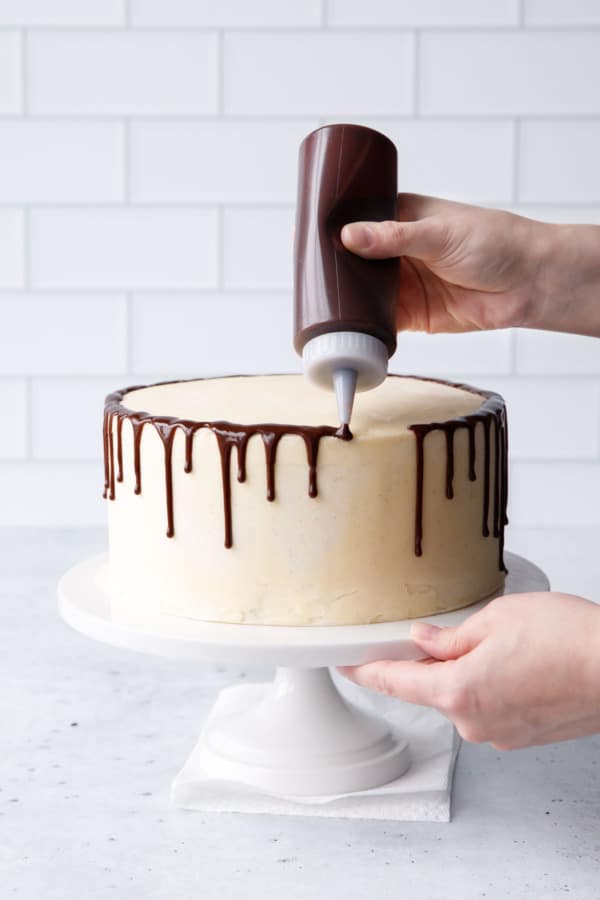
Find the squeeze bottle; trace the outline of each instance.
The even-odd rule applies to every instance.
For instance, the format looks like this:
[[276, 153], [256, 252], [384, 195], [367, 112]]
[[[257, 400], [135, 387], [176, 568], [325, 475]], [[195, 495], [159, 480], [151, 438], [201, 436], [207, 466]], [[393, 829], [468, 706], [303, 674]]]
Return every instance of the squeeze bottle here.
[[336, 124], [322, 127], [309, 134], [300, 145], [297, 212], [294, 245], [294, 347], [302, 357], [304, 373], [314, 384], [336, 392], [340, 424], [349, 426], [355, 392], [369, 390], [380, 384], [387, 375], [388, 360], [396, 350], [396, 310], [399, 275], [399, 259], [366, 260], [347, 250], [341, 242], [340, 231], [346, 223], [359, 220], [381, 221], [395, 219], [397, 190], [397, 151], [391, 140], [373, 129], [355, 124]]

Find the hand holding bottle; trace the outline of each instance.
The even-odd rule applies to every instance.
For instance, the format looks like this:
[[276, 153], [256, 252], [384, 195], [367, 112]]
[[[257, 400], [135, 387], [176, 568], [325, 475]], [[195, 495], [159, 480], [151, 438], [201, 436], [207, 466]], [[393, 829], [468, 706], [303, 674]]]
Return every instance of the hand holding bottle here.
[[515, 327], [536, 328], [600, 336], [600, 225], [552, 225], [502, 211], [482, 208], [421, 195], [399, 194], [396, 221], [350, 223], [342, 229], [341, 238], [346, 248], [365, 258], [401, 257], [401, 278], [397, 310], [397, 329], [433, 332], [457, 332]]

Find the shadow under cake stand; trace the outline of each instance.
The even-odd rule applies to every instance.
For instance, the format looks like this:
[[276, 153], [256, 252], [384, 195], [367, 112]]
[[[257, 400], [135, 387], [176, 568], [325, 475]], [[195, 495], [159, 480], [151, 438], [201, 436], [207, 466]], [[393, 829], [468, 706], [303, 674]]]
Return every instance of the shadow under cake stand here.
[[[60, 613], [67, 623], [87, 636], [120, 647], [171, 658], [246, 665], [271, 665], [276, 667], [275, 677], [254, 703], [232, 714], [210, 715], [196, 747], [172, 785], [171, 800], [175, 806], [188, 807], [188, 798], [194, 794], [194, 782], [207, 777], [237, 782], [279, 797], [313, 797], [361, 791], [391, 782], [404, 774], [410, 765], [410, 734], [399, 734], [385, 718], [359, 708], [338, 691], [328, 667], [360, 664], [382, 659], [404, 660], [421, 658], [423, 654], [409, 637], [410, 620], [365, 625], [292, 627], [211, 623], [164, 615], [137, 621], [121, 621], [112, 615], [106, 553], [76, 564], [62, 578], [58, 587]], [[504, 589], [469, 607], [420, 619], [440, 625], [457, 625], [500, 594], [548, 590], [548, 580], [541, 570], [523, 557], [506, 553], [508, 572]]]

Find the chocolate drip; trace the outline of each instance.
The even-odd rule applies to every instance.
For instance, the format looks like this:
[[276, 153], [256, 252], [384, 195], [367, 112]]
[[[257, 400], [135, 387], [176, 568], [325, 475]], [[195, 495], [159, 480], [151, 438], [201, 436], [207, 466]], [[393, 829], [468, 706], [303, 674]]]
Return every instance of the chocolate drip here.
[[499, 537], [500, 529], [499, 513], [500, 493], [500, 431], [501, 429], [499, 416], [495, 416], [493, 420], [494, 426], [494, 480], [493, 513], [492, 517], [493, 525], [493, 535], [495, 538]]
[[[442, 381], [443, 383], [484, 397], [481, 407], [473, 413], [444, 422], [425, 423], [409, 426], [415, 435], [416, 447], [416, 487], [415, 510], [415, 554], [420, 557], [423, 552], [423, 505], [425, 470], [424, 448], [426, 436], [433, 431], [443, 431], [446, 443], [446, 497], [451, 500], [454, 495], [453, 481], [454, 475], [454, 437], [458, 428], [466, 428], [468, 435], [468, 477], [470, 481], [476, 481], [476, 431], [478, 423], [482, 424], [484, 445], [482, 532], [483, 537], [489, 537], [490, 497], [492, 501], [492, 535], [499, 540], [499, 569], [506, 571], [503, 558], [504, 538], [504, 527], [508, 520], [506, 516], [508, 467], [507, 423], [504, 402], [498, 394], [479, 390], [467, 385]], [[491, 431], [493, 425], [494, 432], [493, 494], [491, 492]], [[439, 380], [420, 378], [427, 381]]]
[[[111, 426], [108, 437], [109, 455], [110, 460], [109, 475], [109, 491], [108, 496], [110, 500], [115, 500], [115, 476], [114, 453], [113, 431]], [[112, 418], [111, 423], [112, 425]]]
[[141, 455], [140, 448], [143, 428], [146, 420], [143, 418], [139, 420], [131, 420], [133, 429], [134, 471], [135, 480], [134, 493], [137, 495], [141, 494]]
[[173, 490], [172, 475], [172, 453], [175, 430], [160, 422], [154, 422], [154, 426], [163, 444], [164, 454], [165, 485], [167, 518], [167, 524], [166, 535], [169, 539], [174, 536]]
[[317, 457], [319, 445], [318, 436], [307, 434], [303, 435], [306, 448], [309, 470], [309, 478], [308, 493], [311, 498], [318, 496], [317, 474], [316, 476], [317, 464]]
[[417, 465], [416, 470], [416, 494], [415, 517], [415, 555], [419, 557], [422, 556], [423, 517], [423, 499], [424, 477], [424, 438], [428, 431], [417, 425], [413, 425], [412, 429], [415, 434], [416, 442]]
[[104, 487], [102, 497], [107, 500], [108, 494], [109, 483], [110, 475], [109, 470], [110, 462], [108, 438], [109, 431], [112, 425], [110, 418], [110, 414], [105, 407], [103, 419], [103, 447], [104, 469]]
[[484, 432], [484, 463], [483, 516], [482, 533], [484, 537], [488, 537], [490, 532], [488, 524], [489, 516], [490, 473], [490, 419], [485, 417], [482, 421]]
[[477, 422], [471, 418], [467, 420], [468, 438], [468, 477], [470, 481], [476, 481], [475, 462], [475, 431]]
[[448, 499], [452, 499], [454, 495], [453, 489], [454, 467], [454, 438], [455, 428], [451, 427], [445, 430], [446, 444], [446, 454], [447, 458], [446, 471], [446, 496]]
[[262, 434], [262, 437], [265, 450], [266, 467], [267, 475], [267, 501], [275, 501], [275, 476], [274, 478], [276, 454], [278, 445], [281, 435], [274, 432], [267, 432]]
[[220, 429], [215, 429], [214, 432], [217, 439], [221, 463], [224, 509], [224, 544], [227, 549], [231, 548], [233, 544], [231, 493], [230, 463], [234, 442], [228, 433]]
[[246, 481], [246, 459], [248, 442], [253, 435], [261, 435], [265, 453], [267, 500], [274, 501], [276, 496], [275, 467], [277, 450], [281, 437], [294, 434], [303, 440], [306, 448], [309, 478], [308, 493], [311, 498], [318, 496], [317, 475], [317, 461], [320, 442], [323, 437], [333, 437], [346, 441], [352, 440], [352, 435], [347, 424], [339, 428], [328, 426], [303, 426], [272, 424], [243, 425], [222, 421], [193, 421], [132, 411], [121, 405], [124, 394], [140, 388], [132, 387], [110, 394], [106, 400], [103, 435], [105, 474], [104, 496], [115, 500], [115, 482], [113, 423], [117, 418], [117, 456], [120, 476], [116, 479], [122, 482], [122, 421], [125, 417], [131, 422], [133, 433], [133, 446], [134, 494], [141, 494], [141, 442], [144, 427], [149, 424], [156, 430], [163, 444], [167, 525], [166, 534], [170, 539], [175, 533], [172, 459], [174, 438], [178, 428], [184, 432], [184, 473], [192, 473], [194, 434], [201, 429], [210, 430], [215, 436], [220, 456], [224, 511], [224, 543], [227, 548], [233, 547], [232, 497], [231, 492], [231, 456], [235, 446], [237, 458], [237, 481]]
[[246, 461], [247, 447], [250, 435], [248, 434], [243, 434], [236, 446], [238, 467], [237, 472], [237, 479], [240, 484], [246, 481]]
[[193, 441], [194, 431], [188, 428], [184, 430], [185, 436], [185, 447], [184, 472], [190, 474], [193, 469]]
[[117, 420], [116, 437], [117, 435], [117, 474], [116, 478], [117, 482], [123, 482], [123, 466], [122, 443], [122, 435], [123, 417], [118, 415]]
[[[231, 455], [235, 446], [237, 459], [237, 481], [246, 481], [246, 460], [248, 441], [255, 435], [261, 435], [265, 456], [267, 500], [273, 502], [276, 496], [275, 470], [277, 451], [281, 438], [288, 435], [300, 437], [305, 443], [308, 469], [308, 493], [311, 498], [318, 496], [317, 465], [320, 442], [323, 437], [333, 437], [346, 441], [353, 439], [349, 427], [303, 426], [276, 424], [241, 425], [223, 421], [193, 421], [129, 410], [122, 405], [123, 396], [139, 387], [131, 387], [109, 395], [106, 400], [103, 430], [104, 464], [104, 498], [115, 500], [115, 482], [123, 481], [122, 425], [125, 417], [132, 423], [134, 494], [141, 494], [141, 442], [144, 427], [149, 423], [157, 432], [163, 442], [167, 529], [167, 538], [175, 535], [172, 461], [174, 437], [178, 428], [184, 433], [184, 473], [192, 473], [194, 436], [201, 429], [210, 430], [215, 436], [220, 456], [224, 511], [224, 542], [227, 549], [233, 546], [231, 472]], [[446, 384], [475, 394], [483, 398], [482, 404], [475, 412], [444, 422], [425, 423], [411, 425], [416, 444], [416, 486], [414, 543], [416, 557], [423, 555], [423, 508], [425, 469], [425, 439], [431, 431], [444, 431], [446, 447], [445, 494], [450, 501], [454, 496], [455, 454], [455, 433], [460, 428], [466, 428], [468, 436], [468, 479], [476, 482], [476, 434], [478, 424], [482, 425], [484, 448], [482, 471], [483, 477], [482, 535], [488, 538], [491, 499], [492, 535], [499, 540], [499, 568], [505, 571], [503, 558], [504, 528], [507, 523], [508, 441], [506, 411], [501, 396], [462, 384], [419, 378], [423, 380]], [[493, 488], [491, 466], [491, 427], [494, 431]], [[116, 418], [116, 468], [113, 425]]]

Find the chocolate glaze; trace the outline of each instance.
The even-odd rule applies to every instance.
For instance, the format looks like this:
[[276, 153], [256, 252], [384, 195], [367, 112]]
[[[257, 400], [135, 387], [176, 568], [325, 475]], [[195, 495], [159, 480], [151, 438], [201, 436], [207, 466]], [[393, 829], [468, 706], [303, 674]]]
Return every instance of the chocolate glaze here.
[[[317, 465], [319, 445], [322, 437], [333, 437], [346, 441], [352, 440], [352, 435], [347, 425], [337, 428], [329, 426], [302, 426], [275, 424], [242, 425], [223, 421], [196, 421], [132, 411], [122, 405], [122, 399], [128, 392], [140, 389], [138, 385], [109, 394], [105, 402], [103, 432], [104, 460], [104, 498], [115, 500], [115, 459], [114, 436], [117, 442], [116, 454], [119, 476], [116, 480], [122, 481], [122, 422], [126, 417], [131, 423], [133, 431], [135, 494], [141, 494], [141, 440], [144, 427], [149, 425], [155, 429], [163, 443], [167, 524], [166, 535], [170, 539], [175, 535], [172, 460], [173, 443], [177, 429], [184, 433], [184, 472], [190, 473], [192, 469], [194, 434], [202, 428], [211, 431], [215, 436], [220, 456], [224, 507], [224, 542], [227, 549], [233, 546], [231, 483], [231, 457], [234, 447], [237, 454], [237, 482], [244, 482], [246, 477], [246, 452], [249, 439], [256, 434], [261, 436], [265, 452], [267, 501], [275, 500], [275, 469], [277, 446], [284, 435], [296, 435], [302, 439], [306, 449], [308, 469], [308, 494], [312, 499], [318, 496]], [[113, 428], [114, 419], [118, 424]]]
[[[260, 435], [264, 446], [266, 473], [266, 499], [271, 502], [276, 498], [275, 469], [278, 444], [284, 435], [296, 435], [304, 441], [307, 456], [309, 497], [318, 495], [317, 472], [318, 449], [322, 438], [331, 436], [348, 442], [353, 437], [347, 425], [340, 428], [329, 426], [301, 426], [278, 424], [241, 425], [225, 421], [197, 421], [132, 411], [121, 404], [127, 393], [147, 386], [134, 386], [110, 394], [105, 401], [103, 432], [104, 462], [104, 497], [113, 501], [116, 496], [116, 482], [123, 482], [122, 426], [124, 418], [131, 422], [133, 437], [134, 494], [141, 494], [141, 441], [144, 428], [148, 425], [154, 428], [163, 443], [167, 526], [165, 535], [170, 538], [175, 535], [172, 465], [173, 440], [178, 429], [184, 433], [184, 472], [192, 473], [194, 436], [201, 428], [211, 431], [215, 436], [220, 456], [224, 507], [224, 542], [227, 549], [233, 546], [231, 483], [231, 458], [235, 447], [238, 483], [246, 480], [246, 455], [248, 442], [253, 435]], [[504, 528], [508, 521], [506, 515], [508, 468], [507, 424], [504, 400], [497, 394], [480, 390], [468, 385], [427, 378], [418, 380], [442, 383], [483, 397], [482, 405], [472, 413], [443, 422], [421, 423], [409, 426], [416, 438], [415, 555], [422, 556], [424, 547], [423, 517], [425, 470], [425, 439], [432, 431], [442, 431], [445, 436], [446, 453], [445, 494], [450, 501], [453, 497], [455, 468], [454, 437], [457, 429], [466, 428], [468, 433], [468, 480], [476, 481], [476, 428], [481, 426], [484, 441], [482, 530], [483, 537], [489, 537], [490, 495], [492, 512], [492, 535], [499, 540], [499, 568], [505, 571], [503, 556]], [[491, 473], [491, 449], [492, 429], [494, 444], [494, 465]], [[418, 376], [387, 376], [414, 378]]]
[[356, 331], [369, 334], [381, 340], [391, 356], [396, 348], [396, 313], [400, 268], [398, 259], [367, 260], [346, 250], [340, 239], [340, 231], [345, 224], [359, 220], [378, 221], [395, 219], [397, 194], [397, 151], [392, 141], [381, 133], [370, 128], [351, 124], [336, 124], [322, 127], [307, 135], [300, 147], [294, 254], [294, 346], [299, 355], [309, 339], [331, 331]]
[[424, 423], [411, 425], [409, 429], [415, 433], [417, 466], [415, 514], [415, 554], [420, 557], [423, 553], [423, 506], [425, 471], [424, 446], [427, 435], [434, 431], [441, 431], [445, 434], [446, 458], [445, 492], [448, 499], [453, 499], [454, 457], [454, 435], [459, 428], [466, 428], [468, 432], [468, 467], [467, 476], [470, 481], [476, 481], [476, 454], [475, 437], [477, 426], [481, 424], [484, 441], [482, 534], [485, 538], [490, 535], [489, 525], [491, 468], [491, 433], [493, 428], [494, 438], [494, 452], [492, 508], [492, 535], [499, 540], [499, 569], [506, 571], [503, 555], [504, 543], [504, 528], [508, 521], [506, 514], [508, 471], [508, 453], [506, 409], [502, 397], [496, 393], [484, 391], [465, 384], [458, 384], [437, 379], [422, 378], [418, 380], [440, 382], [484, 397], [481, 407], [473, 413], [443, 422]]

